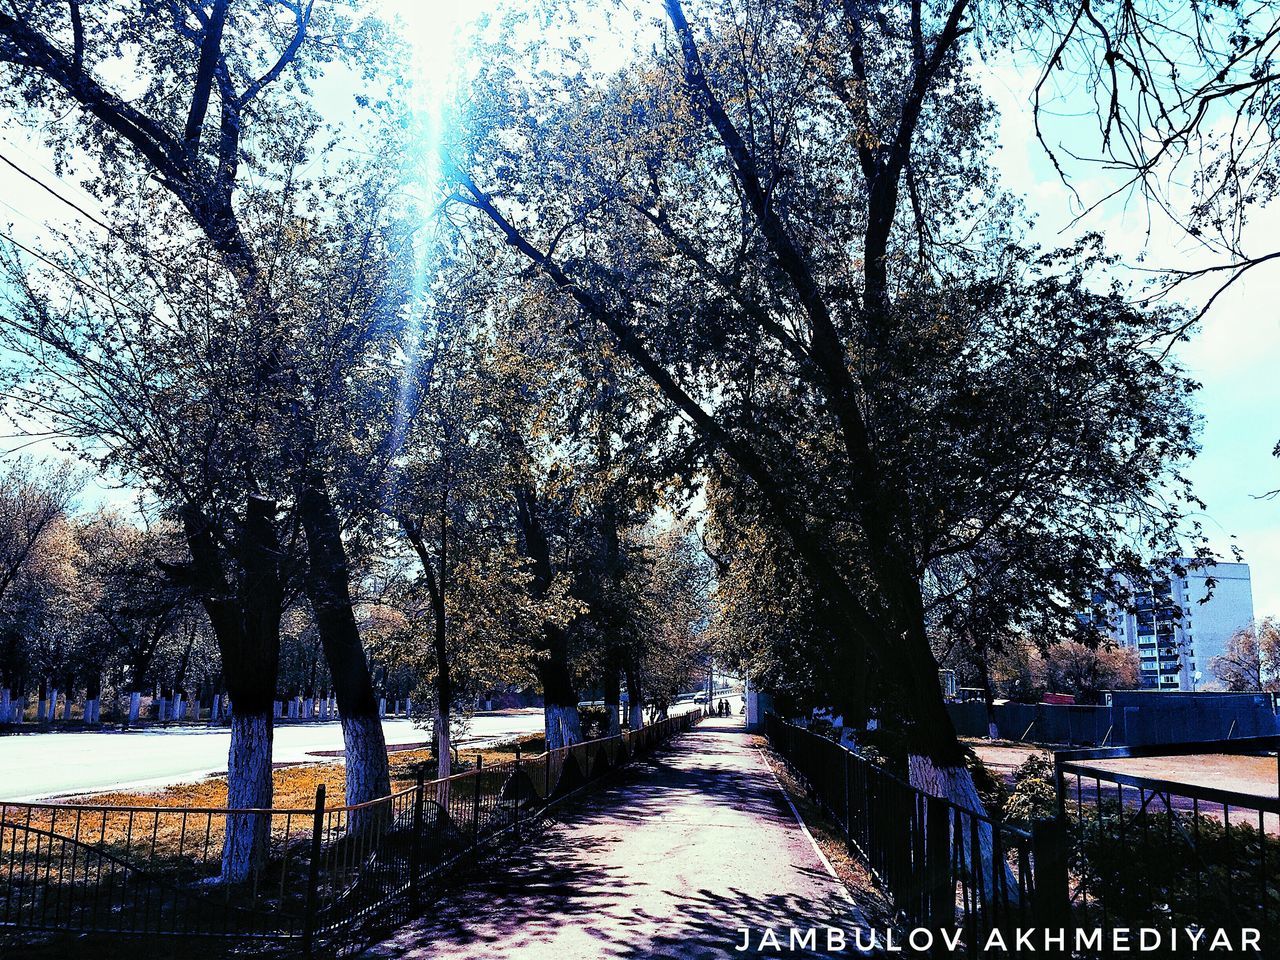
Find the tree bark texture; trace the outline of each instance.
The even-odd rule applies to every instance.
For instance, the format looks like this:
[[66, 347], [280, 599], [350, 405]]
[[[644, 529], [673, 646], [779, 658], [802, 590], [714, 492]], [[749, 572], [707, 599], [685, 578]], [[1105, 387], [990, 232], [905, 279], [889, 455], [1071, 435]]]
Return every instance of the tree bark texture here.
[[346, 761], [346, 802], [352, 806], [390, 794], [389, 768], [386, 747], [369, 669], [353, 611], [349, 582], [349, 567], [338, 518], [326, 488], [318, 477], [311, 476], [298, 492], [299, 517], [306, 534], [309, 563], [305, 577], [305, 588], [328, 664], [342, 720]]

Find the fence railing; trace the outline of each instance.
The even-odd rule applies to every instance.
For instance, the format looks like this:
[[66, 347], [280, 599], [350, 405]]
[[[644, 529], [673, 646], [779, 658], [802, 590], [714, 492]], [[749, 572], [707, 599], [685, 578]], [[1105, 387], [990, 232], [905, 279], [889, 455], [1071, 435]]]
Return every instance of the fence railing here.
[[766, 719], [766, 733], [774, 748], [806, 783], [814, 799], [843, 832], [892, 901], [894, 908], [912, 925], [946, 932], [957, 941], [962, 956], [979, 957], [992, 928], [1032, 927], [1062, 928], [1067, 897], [1066, 870], [1056, 822], [1044, 821], [1027, 832], [944, 799], [927, 794], [833, 740], [769, 715]]
[[[1240, 930], [1256, 929], [1263, 955], [1275, 956], [1280, 944], [1280, 796], [1270, 795], [1280, 776], [1280, 736], [1059, 752], [1054, 757], [1059, 816], [1069, 827], [1072, 854], [1071, 889], [1072, 912], [1078, 923], [1106, 928], [1125, 927], [1189, 928], [1227, 931], [1238, 950]], [[1197, 784], [1136, 774], [1131, 761], [1164, 757], [1171, 768], [1179, 757], [1198, 758], [1185, 772]], [[1221, 786], [1204, 786], [1213, 754], [1231, 758], [1217, 772]]]
[[[1280, 957], [1280, 796], [1256, 792], [1273, 778], [1280, 785], [1280, 737], [1057, 752], [1055, 758], [1057, 817], [1036, 822], [1029, 832], [927, 794], [830, 739], [772, 716], [765, 718], [768, 738], [868, 865], [908, 924], [956, 930], [969, 957], [977, 957], [994, 927], [1085, 931], [1084, 941], [1072, 939], [1077, 957], [1112, 956], [1113, 935], [1122, 931], [1137, 952], [1139, 935], [1161, 938], [1153, 952], [1191, 948], [1187, 931], [1198, 931], [1206, 948], [1222, 930], [1234, 950]], [[1216, 754], [1257, 758], [1251, 768], [1237, 770], [1238, 785], [1206, 786], [1140, 775], [1120, 762], [1143, 758], [1205, 757]]]
[[[495, 837], [517, 828], [590, 781], [695, 724], [703, 713], [699, 709], [631, 732], [483, 766], [440, 780], [418, 782], [387, 797], [356, 806], [328, 806], [321, 785], [313, 808], [256, 810], [0, 802], [0, 928], [160, 937], [173, 936], [295, 942], [308, 955], [322, 945], [339, 947], [352, 941], [361, 922], [394, 904], [414, 900], [433, 879]], [[248, 861], [232, 862], [223, 848], [228, 827], [255, 838]]]

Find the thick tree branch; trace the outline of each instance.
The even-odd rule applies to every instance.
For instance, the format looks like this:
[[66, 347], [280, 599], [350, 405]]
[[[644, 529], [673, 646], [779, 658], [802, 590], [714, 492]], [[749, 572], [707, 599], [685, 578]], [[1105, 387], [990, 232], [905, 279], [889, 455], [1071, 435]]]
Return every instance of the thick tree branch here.
[[200, 137], [213, 88], [216, 72], [222, 59], [222, 38], [230, 0], [215, 0], [207, 23], [204, 27], [193, 91], [184, 131], [184, 141], [188, 151], [193, 157], [198, 153]]
[[861, 639], [871, 642], [879, 636], [873, 619], [826, 555], [817, 535], [796, 511], [794, 502], [751, 446], [733, 434], [685, 390], [645, 346], [627, 320], [617, 311], [609, 309], [566, 275], [561, 267], [536, 248], [494, 205], [490, 197], [481, 190], [466, 172], [454, 167], [454, 173], [470, 195], [466, 202], [482, 212], [502, 233], [508, 242], [546, 276], [557, 288], [571, 296], [585, 314], [600, 323], [614, 335], [623, 351], [647, 374], [675, 407], [691, 419], [706, 438], [737, 462], [757, 486], [820, 582], [837, 594]]

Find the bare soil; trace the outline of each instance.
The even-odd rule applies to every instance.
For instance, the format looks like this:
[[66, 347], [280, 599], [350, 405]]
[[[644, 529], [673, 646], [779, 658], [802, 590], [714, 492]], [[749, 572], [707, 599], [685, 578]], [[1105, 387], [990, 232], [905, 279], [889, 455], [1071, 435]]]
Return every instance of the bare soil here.
[[[1089, 761], [1089, 765], [1100, 769], [1186, 784], [1221, 789], [1265, 797], [1277, 797], [1280, 774], [1277, 758], [1213, 754], [1191, 756], [1135, 758]], [[993, 774], [999, 776], [1012, 787], [1014, 770], [1027, 758], [1036, 754], [1052, 755], [1052, 751], [1036, 745], [980, 740], [967, 741]]]

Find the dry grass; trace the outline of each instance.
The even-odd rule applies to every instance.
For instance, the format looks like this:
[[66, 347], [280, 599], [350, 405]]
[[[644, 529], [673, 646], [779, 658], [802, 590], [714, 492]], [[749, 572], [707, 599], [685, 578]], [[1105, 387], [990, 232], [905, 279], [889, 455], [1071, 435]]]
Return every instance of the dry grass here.
[[[186, 814], [184, 810], [226, 808], [227, 782], [224, 774], [193, 783], [173, 785], [148, 791], [117, 791], [60, 799], [56, 805], [46, 807], [17, 804], [2, 807], [4, 821], [25, 828], [0, 832], [0, 857], [17, 855], [20, 846], [28, 862], [43, 862], [43, 856], [65, 857], [60, 846], [33, 851], [27, 827], [112, 848], [117, 854], [163, 862], [180, 853], [183, 858], [201, 860], [216, 857], [224, 823], [218, 814]], [[292, 816], [273, 815], [271, 831], [276, 840], [308, 833], [318, 785], [324, 784], [329, 809], [344, 803], [346, 767], [339, 761], [279, 766], [273, 772], [273, 809], [302, 811]], [[431, 780], [436, 768], [429, 748], [394, 752], [390, 758], [393, 793], [415, 785], [419, 769]], [[474, 769], [477, 755], [483, 756], [486, 767], [514, 759], [517, 740], [504, 744], [462, 752], [452, 771], [457, 774]], [[543, 752], [543, 735], [528, 735], [518, 740], [523, 755], [532, 756]], [[474, 788], [469, 780], [455, 787], [459, 796]], [[144, 809], [138, 813], [105, 809], [120, 807]], [[86, 809], [69, 809], [83, 804]]]
[[[86, 804], [94, 806], [221, 808], [226, 806], [227, 784], [225, 775], [217, 775], [194, 783], [173, 785], [153, 790], [103, 792], [85, 796], [60, 798], [59, 804]], [[317, 786], [324, 783], [328, 806], [340, 805], [345, 794], [345, 767], [340, 761], [278, 766], [273, 773], [274, 809], [310, 810], [314, 805]], [[522, 736], [519, 740], [474, 750], [462, 750], [452, 772], [459, 773], [474, 768], [476, 755], [482, 756], [486, 765], [514, 759], [517, 741], [524, 756], [540, 754], [545, 746], [542, 734]], [[397, 751], [389, 756], [393, 792], [413, 786], [421, 767], [429, 779], [434, 776], [435, 764], [431, 749]]]

